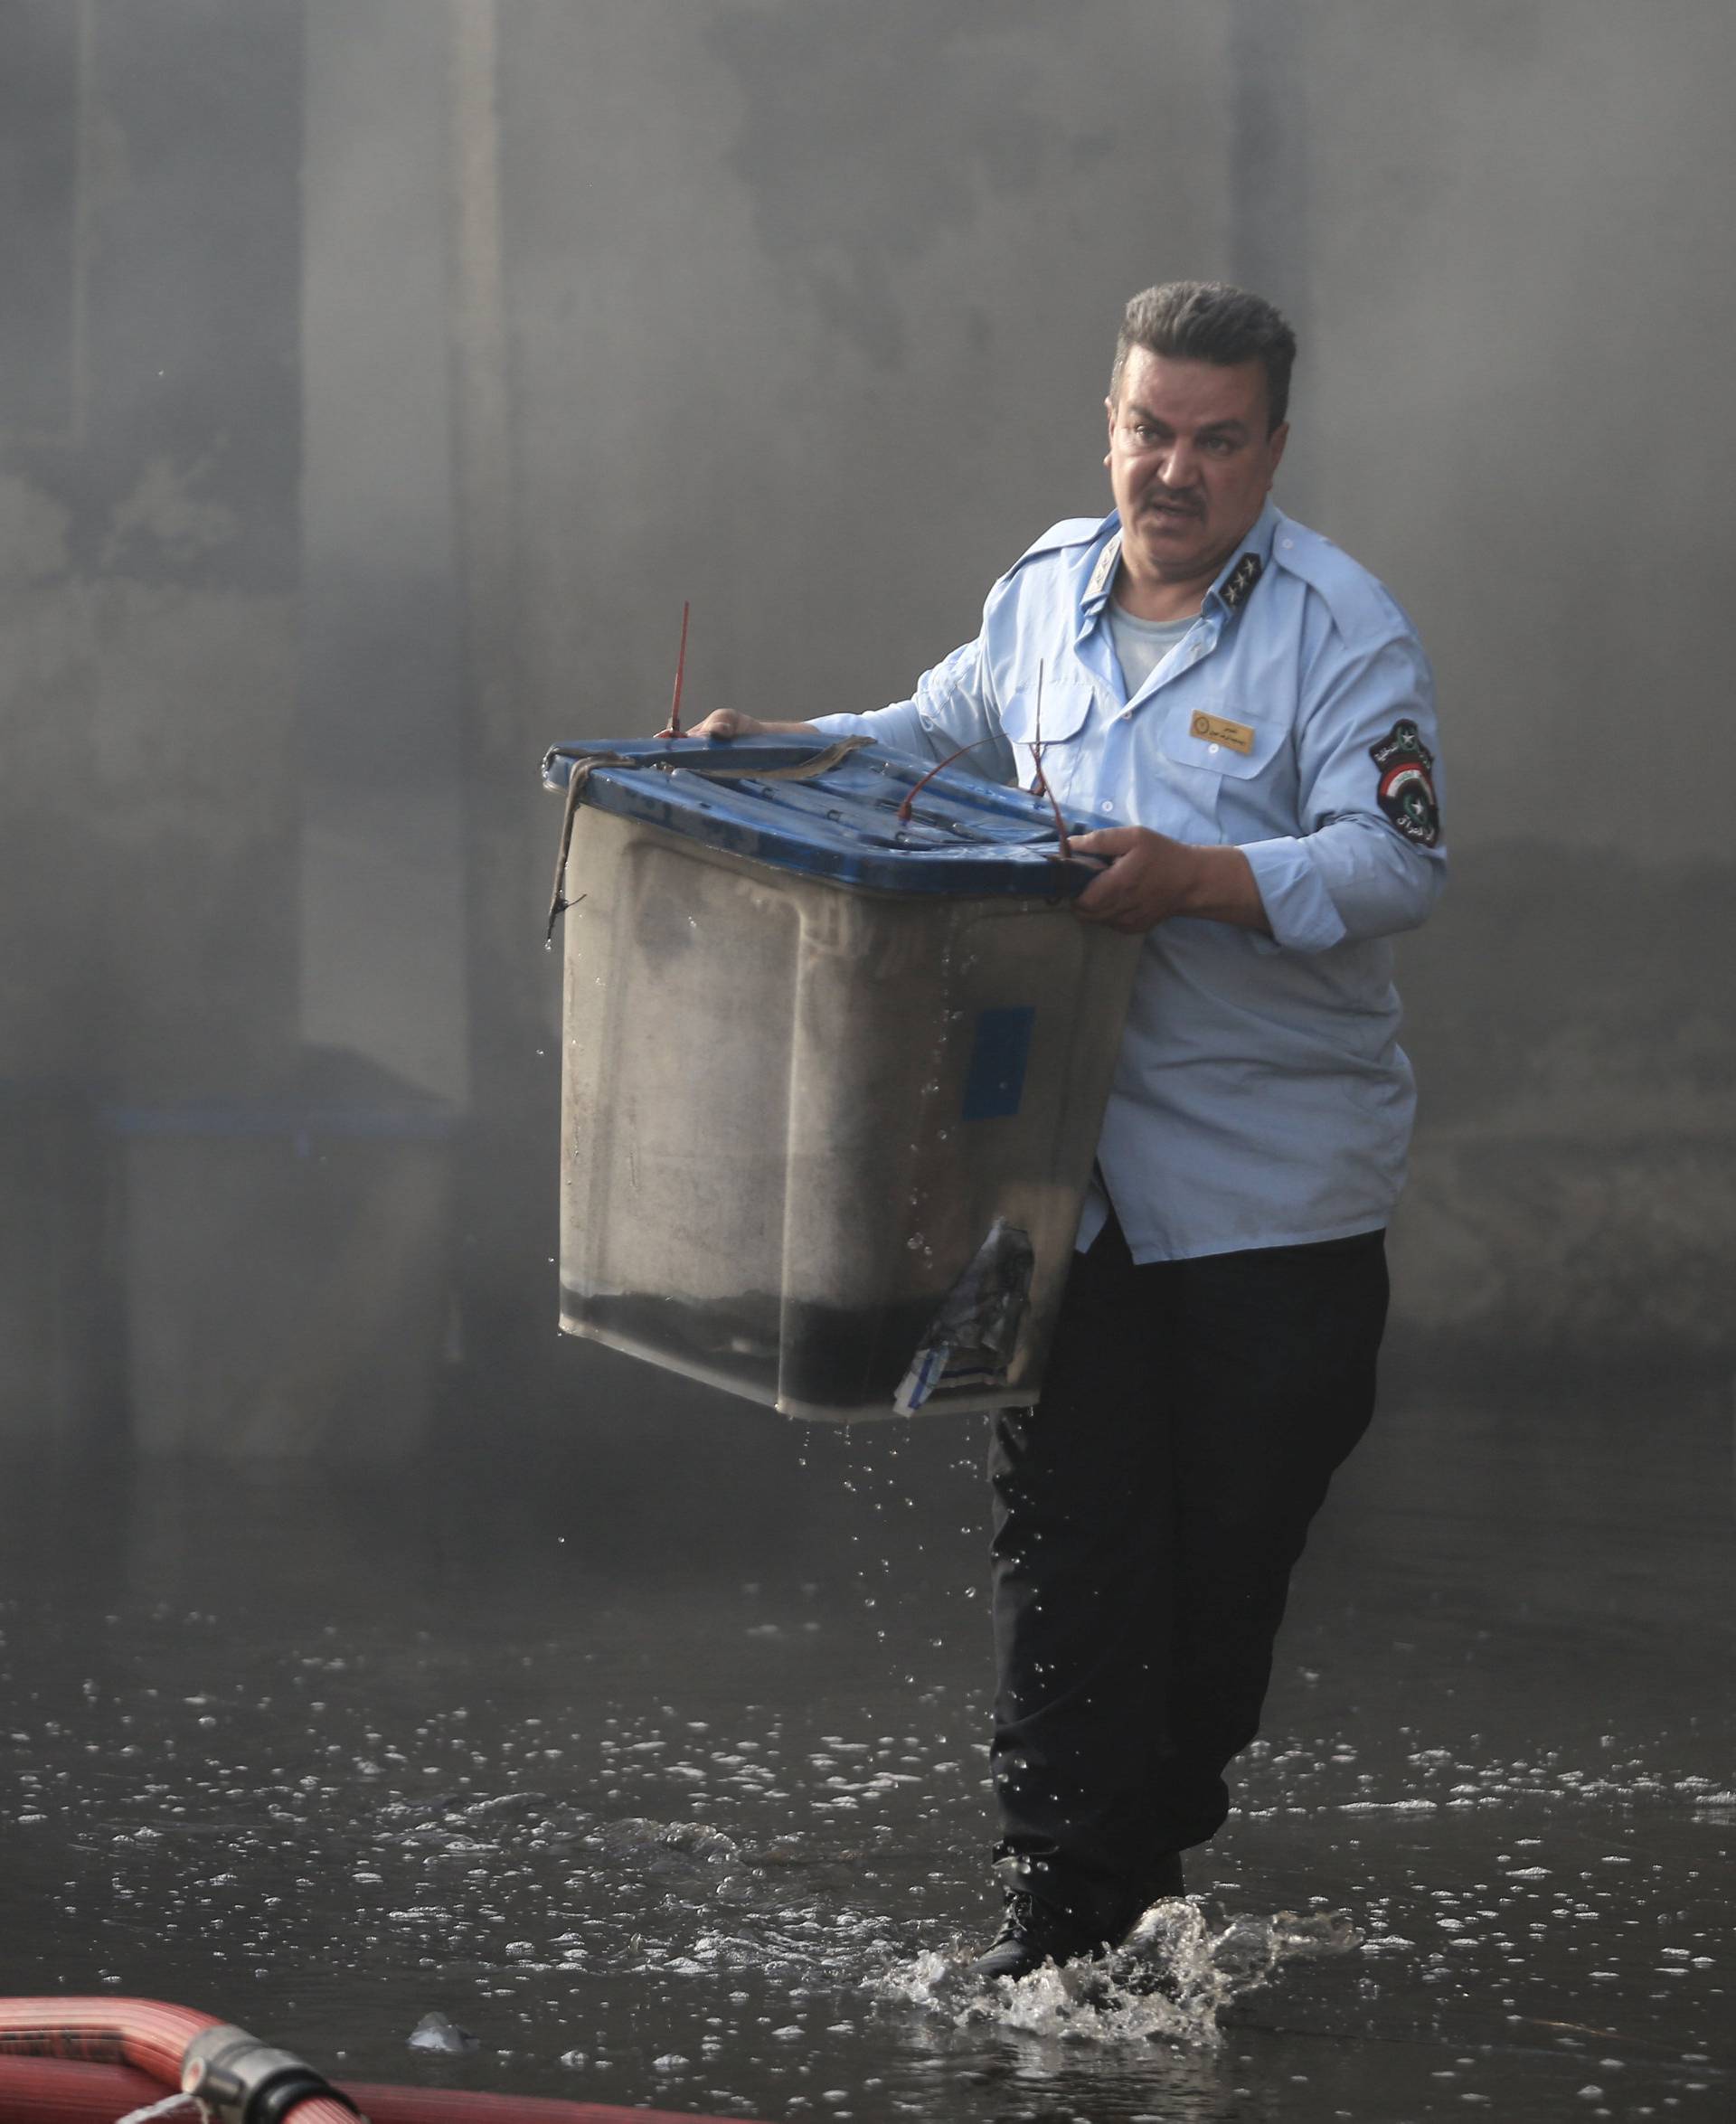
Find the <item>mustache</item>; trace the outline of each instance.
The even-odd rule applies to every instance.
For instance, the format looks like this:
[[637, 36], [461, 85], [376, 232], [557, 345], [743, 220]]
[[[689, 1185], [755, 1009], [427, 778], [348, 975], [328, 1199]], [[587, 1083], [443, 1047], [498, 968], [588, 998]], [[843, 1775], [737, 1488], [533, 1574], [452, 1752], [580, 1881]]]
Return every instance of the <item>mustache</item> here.
[[1198, 515], [1203, 513], [1201, 502], [1193, 497], [1159, 491], [1146, 494], [1140, 505], [1146, 508], [1155, 507]]

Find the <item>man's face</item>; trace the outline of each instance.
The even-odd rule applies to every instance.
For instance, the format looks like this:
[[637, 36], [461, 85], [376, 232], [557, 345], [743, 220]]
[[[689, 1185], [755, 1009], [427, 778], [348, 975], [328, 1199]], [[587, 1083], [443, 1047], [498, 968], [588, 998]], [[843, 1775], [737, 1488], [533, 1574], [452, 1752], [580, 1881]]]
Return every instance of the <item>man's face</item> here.
[[1288, 426], [1268, 432], [1266, 373], [1259, 361], [1231, 366], [1159, 355], [1137, 346], [1130, 351], [1115, 399], [1108, 401], [1110, 478], [1114, 501], [1122, 521], [1122, 562], [1136, 589], [1207, 587], [1258, 518], [1282, 455]]

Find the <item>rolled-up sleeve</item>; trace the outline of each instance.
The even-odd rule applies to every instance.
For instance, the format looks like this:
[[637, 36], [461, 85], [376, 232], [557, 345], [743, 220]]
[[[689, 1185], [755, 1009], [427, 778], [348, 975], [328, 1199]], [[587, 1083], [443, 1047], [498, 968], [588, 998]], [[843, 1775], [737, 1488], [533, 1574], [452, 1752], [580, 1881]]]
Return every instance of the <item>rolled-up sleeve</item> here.
[[1430, 666], [1414, 636], [1401, 633], [1363, 651], [1349, 651], [1335, 635], [1316, 658], [1307, 698], [1297, 719], [1298, 814], [1306, 832], [1244, 845], [1272, 933], [1267, 949], [1313, 952], [1413, 929], [1429, 915], [1445, 883], [1446, 851], [1440, 832], [1437, 756], [1439, 741]]

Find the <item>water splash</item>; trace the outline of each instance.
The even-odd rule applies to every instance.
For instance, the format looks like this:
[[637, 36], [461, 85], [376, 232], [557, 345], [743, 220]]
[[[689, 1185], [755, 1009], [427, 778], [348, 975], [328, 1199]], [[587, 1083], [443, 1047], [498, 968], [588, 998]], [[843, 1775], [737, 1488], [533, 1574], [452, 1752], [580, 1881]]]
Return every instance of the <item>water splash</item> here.
[[177, 2091], [146, 2106], [134, 2110], [117, 2120], [117, 2124], [149, 2124], [149, 2120], [181, 2115], [189, 2119], [201, 2116], [204, 2113], [194, 2097]]
[[1164, 2041], [1195, 2049], [1213, 2049], [1221, 2041], [1220, 2015], [1231, 2001], [1266, 1984], [1281, 1964], [1297, 1959], [1347, 1953], [1360, 1945], [1362, 1937], [1345, 1913], [1237, 1915], [1215, 1925], [1199, 1901], [1175, 1898], [1151, 1906], [1124, 1947], [1100, 1964], [1081, 1960], [968, 1991], [960, 1956], [928, 1951], [888, 1971], [875, 1986], [878, 1995], [944, 2013], [958, 2027], [990, 2022], [1042, 2036], [1104, 2043]]

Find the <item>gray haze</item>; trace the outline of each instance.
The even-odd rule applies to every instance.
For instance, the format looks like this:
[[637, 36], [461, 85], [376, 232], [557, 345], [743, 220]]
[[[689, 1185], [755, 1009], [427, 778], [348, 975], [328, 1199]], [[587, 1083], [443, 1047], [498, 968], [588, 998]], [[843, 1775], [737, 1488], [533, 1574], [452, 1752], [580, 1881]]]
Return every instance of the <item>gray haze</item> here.
[[[21, 1137], [61, 1161], [52, 1285], [95, 1261], [132, 1346], [238, 1269], [230, 1222], [274, 1250], [269, 1305], [365, 1345], [383, 1319], [442, 1322], [429, 1365], [484, 1349], [538, 1401], [581, 1399], [588, 1358], [549, 1343], [557, 986], [536, 922], [557, 821], [534, 772], [547, 742], [654, 728], [665, 704], [682, 599], [694, 608], [688, 705], [795, 713], [882, 703], [971, 631], [985, 587], [1051, 520], [1104, 505], [1099, 405], [1118, 308], [1134, 287], [1181, 273], [1244, 278], [1288, 307], [1305, 342], [1282, 501], [1373, 565], [1419, 618], [1440, 676], [1455, 891], [1405, 960], [1425, 1119], [1401, 1243], [1400, 1316], [1429, 1347], [1716, 1361], [1732, 1230], [1729, 988], [1711, 963], [1736, 893], [1722, 804], [1732, 202], [1723, 87], [1736, 61], [1736, 17], [1718, 0], [1464, 5], [846, 0], [19, 0], [5, 15], [6, 352], [0, 375], [0, 703], [5, 703], [3, 1059]], [[34, 1298], [15, 1328], [36, 1350], [14, 1425], [77, 1429], [87, 1336], [52, 1350]], [[168, 1205], [206, 1183], [234, 1204], [202, 1235]], [[155, 1278], [148, 1329], [128, 1276]], [[359, 1217], [374, 1237], [340, 1275]]]
[[[1589, 2114], [1590, 2057], [1664, 2106], [1732, 2085], [1712, 1883], [1728, 1879], [1730, 1278], [1736, 1241], [1735, 855], [1722, 796], [1729, 703], [1736, 8], [1720, 0], [4, 0], [0, 26], [0, 1580], [9, 1704], [36, 1838], [7, 1879], [15, 1987], [164, 1992], [408, 2077], [396, 2025], [429, 2008], [489, 2015], [488, 2081], [565, 2089], [569, 2019], [597, 2008], [641, 2100], [660, 2044], [729, 2043], [757, 2107], [815, 2072], [901, 2088], [915, 2115], [957, 2066], [948, 2116], [1001, 2118], [1022, 2038], [858, 2011], [870, 1965], [981, 1921], [980, 1440], [971, 1425], [804, 1430], [555, 1332], [560, 958], [542, 948], [560, 810], [537, 777], [551, 743], [658, 729], [691, 600], [686, 706], [788, 716], [885, 703], [973, 631], [986, 587], [1054, 520], [1107, 507], [1101, 398], [1125, 297], [1166, 277], [1231, 277], [1278, 298], [1304, 341], [1279, 501], [1372, 566], [1415, 616], [1439, 669], [1453, 881], [1439, 915], [1400, 952], [1422, 1118], [1395, 1242], [1385, 1416], [1316, 1532], [1262, 1742], [1212, 1883], [1240, 1910], [1345, 1902], [1401, 1959], [1323, 1968], [1222, 2053], [1156, 2046], [1106, 2075], [1060, 2044], [1019, 2098], [1207, 2119], [1259, 2113], [1444, 2117], [1471, 2044], [1502, 2115]], [[780, 1959], [688, 1983], [693, 1900], [656, 1838], [626, 1841], [591, 1987], [508, 1942], [565, 1921], [568, 1846], [542, 1837], [527, 1779], [634, 1833], [716, 1818], [766, 1846], [769, 1918], [866, 1911], [844, 1992], [794, 1990]], [[881, 1879], [827, 1746], [863, 1755], [911, 1725]], [[506, 1854], [412, 1907], [423, 1803]], [[753, 1815], [738, 1735], [790, 1779]], [[1462, 1899], [1468, 1962], [1423, 1930]], [[807, 2001], [795, 2048], [766, 2043], [786, 1996]], [[709, 1030], [676, 1062], [703, 1100]]]

